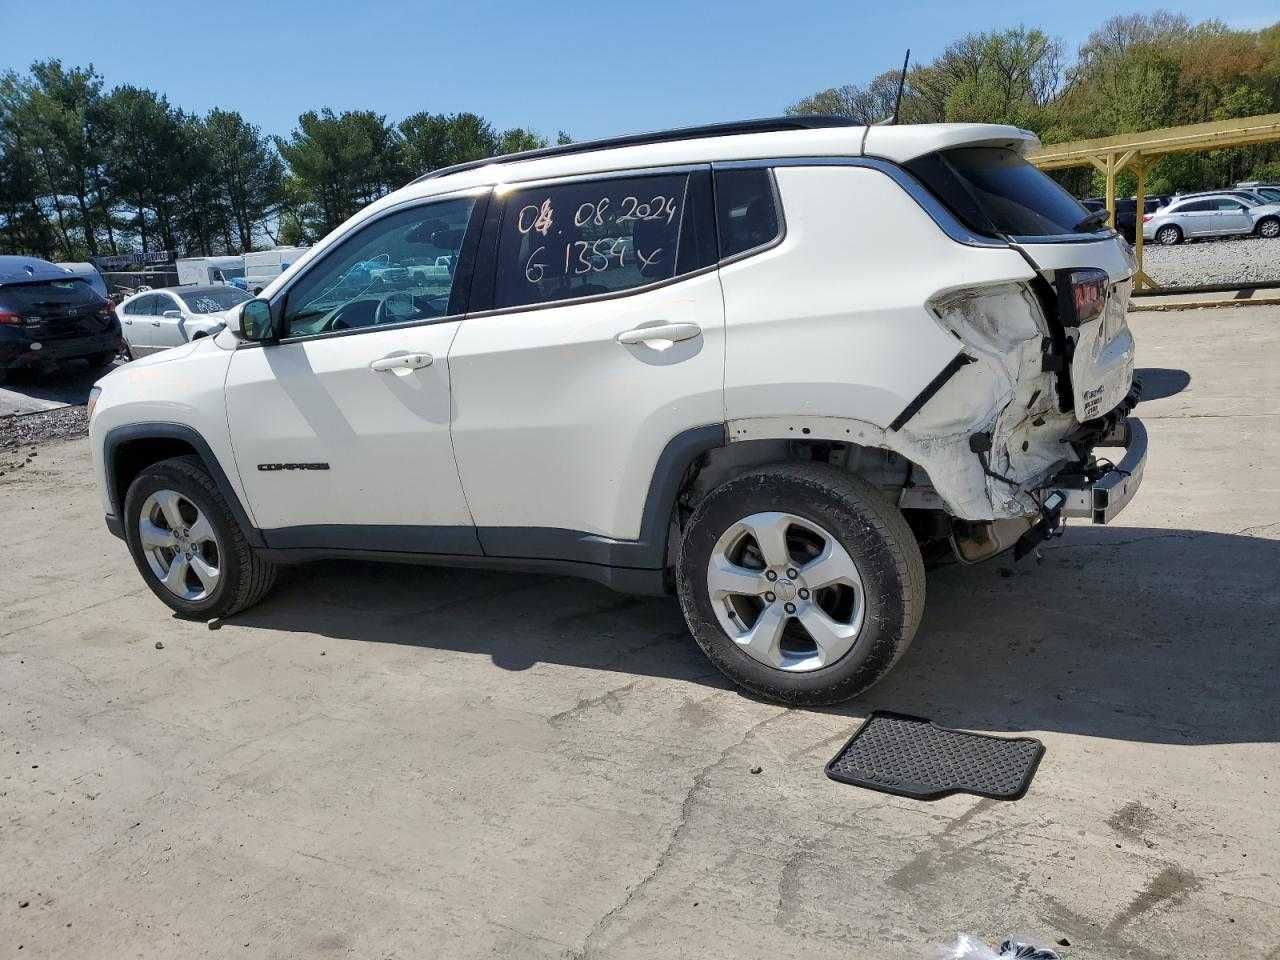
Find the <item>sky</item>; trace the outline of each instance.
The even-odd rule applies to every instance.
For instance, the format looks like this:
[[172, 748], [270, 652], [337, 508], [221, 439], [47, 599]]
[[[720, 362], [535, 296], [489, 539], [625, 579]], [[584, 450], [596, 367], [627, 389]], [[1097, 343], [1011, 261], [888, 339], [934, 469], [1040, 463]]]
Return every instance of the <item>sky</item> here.
[[[307, 108], [372, 109], [395, 122], [416, 111], [480, 113], [500, 128], [523, 125], [551, 138], [562, 128], [577, 140], [699, 123], [781, 114], [788, 104], [818, 90], [847, 83], [864, 83], [885, 69], [898, 67], [908, 46], [914, 61], [928, 61], [963, 33], [1022, 25], [1042, 27], [1074, 49], [1092, 29], [1112, 15], [1153, 9], [1096, 0], [1074, 0], [1069, 4], [1021, 4], [1007, 0], [844, 2], [689, 0], [593, 0], [533, 2], [360, 0], [265, 0], [107, 4], [99, 0], [0, 0], [0, 69], [24, 70], [35, 59], [59, 58], [69, 65], [94, 64], [110, 86], [126, 83], [162, 91], [174, 105], [200, 114], [216, 106], [238, 110], [267, 133], [287, 135]], [[1185, 0], [1166, 5], [1195, 21], [1220, 16], [1236, 27], [1253, 29], [1280, 19], [1276, 0], [1233, 0], [1227, 12], [1220, 0]]]

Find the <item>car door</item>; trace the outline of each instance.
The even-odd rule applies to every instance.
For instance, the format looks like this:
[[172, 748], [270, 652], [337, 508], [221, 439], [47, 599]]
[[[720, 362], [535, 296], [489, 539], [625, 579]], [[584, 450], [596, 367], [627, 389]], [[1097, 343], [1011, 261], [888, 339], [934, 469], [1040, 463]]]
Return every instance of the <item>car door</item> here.
[[[272, 298], [272, 308], [283, 324], [280, 342], [239, 347], [232, 360], [226, 383], [227, 414], [238, 470], [257, 524], [271, 547], [475, 554], [480, 551], [459, 480], [450, 438], [450, 391], [449, 346], [458, 331], [470, 269], [465, 263], [455, 271], [434, 269], [435, 258], [475, 248], [487, 190], [397, 206], [370, 217], [333, 244]], [[369, 262], [396, 264], [398, 281], [390, 283], [369, 269]]]
[[1175, 222], [1183, 229], [1184, 237], [1197, 237], [1213, 235], [1215, 231], [1215, 222], [1216, 210], [1212, 201], [1202, 200], [1189, 202], [1177, 210]]
[[654, 544], [667, 535], [667, 516], [649, 522], [660, 526], [659, 536], [639, 542], [651, 481], [668, 445], [711, 434], [723, 438], [724, 314], [715, 256], [709, 169], [696, 167], [510, 185], [495, 198], [479, 261], [492, 264], [492, 273], [478, 274], [471, 310], [449, 352], [454, 394], [453, 441], [464, 486], [486, 555], [551, 558], [651, 567]]
[[1220, 198], [1215, 201], [1217, 212], [1217, 228], [1215, 232], [1221, 235], [1235, 235], [1251, 233], [1253, 225], [1246, 206], [1242, 201], [1230, 198]]
[[136, 358], [156, 351], [154, 331], [152, 326], [153, 310], [158, 298], [155, 294], [147, 293], [128, 300], [120, 307], [122, 331], [131, 352]]
[[151, 324], [154, 343], [157, 349], [168, 349], [186, 343], [182, 325], [183, 306], [177, 297], [167, 292], [158, 292]]

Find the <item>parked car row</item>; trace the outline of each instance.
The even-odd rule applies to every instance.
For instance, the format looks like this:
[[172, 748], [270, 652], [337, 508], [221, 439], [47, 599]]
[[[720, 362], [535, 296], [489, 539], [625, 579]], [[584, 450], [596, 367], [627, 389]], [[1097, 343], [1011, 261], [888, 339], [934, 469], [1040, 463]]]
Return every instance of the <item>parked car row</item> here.
[[[1144, 198], [1143, 211], [1139, 217], [1136, 197], [1115, 200], [1115, 228], [1131, 243], [1135, 242], [1138, 222], [1142, 222], [1144, 239], [1164, 244], [1176, 244], [1189, 239], [1253, 235], [1269, 238], [1280, 236], [1280, 185], [1255, 182], [1240, 183], [1234, 188], [1175, 195], [1152, 195]], [[1104, 199], [1095, 197], [1082, 200], [1083, 207], [1093, 212], [1105, 209]]]
[[15, 368], [45, 366], [65, 360], [87, 359], [92, 365], [107, 368], [120, 354], [129, 360], [218, 333], [227, 321], [226, 311], [252, 298], [242, 289], [222, 284], [192, 285], [140, 291], [112, 306], [100, 274], [88, 264], [57, 264], [31, 257], [5, 256], [0, 257], [0, 382]]

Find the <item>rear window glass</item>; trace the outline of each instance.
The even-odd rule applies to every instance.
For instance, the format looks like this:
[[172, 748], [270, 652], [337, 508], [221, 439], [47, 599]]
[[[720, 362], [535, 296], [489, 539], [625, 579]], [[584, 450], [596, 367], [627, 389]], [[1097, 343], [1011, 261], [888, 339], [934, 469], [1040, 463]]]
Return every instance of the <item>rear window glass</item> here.
[[987, 235], [1048, 236], [1075, 233], [1077, 225], [1090, 213], [1080, 203], [1055, 182], [1012, 150], [982, 147], [953, 149], [920, 157], [906, 164], [906, 168], [921, 181], [963, 222], [973, 230]]
[[85, 281], [79, 278], [70, 278], [48, 281], [0, 286], [0, 298], [8, 308], [17, 312], [31, 311], [36, 312], [45, 307], [84, 306], [102, 302], [103, 298]]
[[223, 287], [193, 291], [184, 291], [179, 294], [181, 298], [191, 312], [199, 314], [213, 313], [224, 310], [251, 299], [247, 293], [231, 287]]

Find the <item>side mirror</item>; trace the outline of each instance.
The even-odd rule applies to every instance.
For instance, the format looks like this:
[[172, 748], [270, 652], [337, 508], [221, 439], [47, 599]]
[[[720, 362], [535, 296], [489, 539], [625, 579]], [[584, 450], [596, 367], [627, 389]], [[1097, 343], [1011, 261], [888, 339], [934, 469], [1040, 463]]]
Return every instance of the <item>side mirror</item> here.
[[264, 299], [256, 298], [242, 303], [239, 313], [239, 332], [242, 339], [258, 342], [274, 340], [278, 335], [274, 325], [269, 302]]
[[165, 319], [176, 320], [182, 320], [182, 313], [177, 310], [167, 310], [163, 312], [163, 316]]

